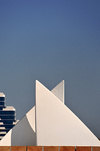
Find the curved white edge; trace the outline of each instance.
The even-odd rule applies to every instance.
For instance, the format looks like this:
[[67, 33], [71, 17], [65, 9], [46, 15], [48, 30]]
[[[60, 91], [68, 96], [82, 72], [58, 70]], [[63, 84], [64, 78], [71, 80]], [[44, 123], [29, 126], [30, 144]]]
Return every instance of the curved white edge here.
[[28, 111], [28, 112], [14, 127], [4, 136], [0, 142], [0, 146], [32, 146], [36, 145], [36, 140], [35, 125], [34, 127], [35, 123], [35, 107], [32, 108], [32, 109]]
[[6, 134], [6, 138], [5, 135], [2, 140], [0, 142], [0, 146], [11, 146], [11, 139], [12, 129]]
[[35, 105], [26, 115], [27, 118], [30, 124], [30, 125], [34, 131], [35, 133]]

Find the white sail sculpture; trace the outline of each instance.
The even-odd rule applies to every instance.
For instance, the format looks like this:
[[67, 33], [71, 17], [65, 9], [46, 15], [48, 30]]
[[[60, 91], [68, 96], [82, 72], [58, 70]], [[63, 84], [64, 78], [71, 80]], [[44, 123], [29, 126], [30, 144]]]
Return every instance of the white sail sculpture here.
[[62, 81], [55, 87], [50, 91], [57, 97], [64, 103], [65, 103], [65, 98], [64, 100], [65, 94], [64, 95], [65, 91], [64, 80]]
[[[29, 111], [18, 123], [14, 128], [12, 128], [0, 142], [0, 146], [5, 146], [6, 143], [6, 146], [24, 146], [28, 145], [26, 146], [30, 145], [28, 146], [36, 145], [36, 140], [35, 125], [35, 107], [36, 106], [32, 107], [31, 111], [30, 109]], [[53, 93], [57, 96], [57, 91], [62, 91], [60, 93], [60, 94], [62, 97], [62, 98], [60, 97], [63, 102], [64, 102], [64, 96], [63, 98], [64, 94], [63, 89], [64, 85], [64, 81], [60, 82], [52, 91], [54, 90], [56, 91], [56, 95], [54, 91]], [[58, 85], [60, 85], [60, 89], [58, 86]], [[57, 89], [59, 88], [59, 90]], [[59, 96], [59, 93], [58, 94]]]
[[0, 146], [35, 146], [33, 145], [40, 146], [90, 146], [100, 146], [100, 142], [97, 138], [86, 126], [64, 103], [64, 81], [57, 85], [54, 89], [50, 91], [38, 81], [36, 81], [36, 100], [35, 98], [36, 103], [34, 107], [26, 114], [24, 118], [18, 122], [18, 124], [9, 131], [0, 142]]

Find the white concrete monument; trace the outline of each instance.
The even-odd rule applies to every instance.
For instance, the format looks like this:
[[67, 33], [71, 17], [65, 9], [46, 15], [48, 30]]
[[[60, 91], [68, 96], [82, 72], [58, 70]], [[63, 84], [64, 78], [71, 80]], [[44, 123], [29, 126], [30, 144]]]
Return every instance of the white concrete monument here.
[[100, 142], [97, 138], [86, 126], [64, 103], [64, 81], [57, 85], [54, 89], [50, 91], [38, 81], [36, 81], [36, 104], [25, 116], [25, 117], [20, 120], [17, 125], [8, 132], [0, 142], [0, 146], [35, 146], [33, 145], [40, 146], [89, 146], [100, 146]]

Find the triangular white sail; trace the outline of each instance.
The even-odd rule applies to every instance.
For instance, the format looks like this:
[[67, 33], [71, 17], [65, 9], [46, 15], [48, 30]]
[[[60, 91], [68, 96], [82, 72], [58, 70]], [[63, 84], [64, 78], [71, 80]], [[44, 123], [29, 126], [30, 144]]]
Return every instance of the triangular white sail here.
[[[60, 146], [64, 145], [65, 146], [100, 146], [100, 142], [96, 137], [74, 113], [67, 107], [61, 102], [64, 102], [64, 80], [53, 89], [53, 93], [43, 86], [40, 82], [36, 81], [36, 108], [35, 106], [18, 122], [16, 126], [11, 129], [4, 137], [0, 142], [0, 146], [25, 146], [44, 145], [49, 146], [47, 145], [53, 146], [57, 145]], [[59, 100], [59, 95], [63, 99]]]
[[37, 141], [37, 145], [48, 146], [100, 146], [100, 142], [97, 138], [85, 125], [71, 110], [67, 107], [50, 91], [39, 82], [37, 80], [36, 85], [36, 129]]
[[[28, 145], [26, 146], [30, 145], [28, 146], [32, 145], [36, 145], [36, 140], [35, 125], [35, 106], [34, 106], [15, 126], [15, 127], [12, 128], [4, 137], [0, 142], [0, 146], [5, 146], [5, 142], [6, 142], [6, 146], [23, 146]], [[60, 92], [64, 91], [60, 89], [63, 89], [63, 87], [60, 87], [59, 90]], [[58, 97], [59, 94], [58, 94], [54, 92], [54, 94]], [[56, 91], [58, 85], [54, 88]]]
[[55, 87], [50, 91], [55, 95], [64, 103], [65, 103], [64, 100], [64, 90], [65, 92], [64, 87], [64, 80], [62, 81]]

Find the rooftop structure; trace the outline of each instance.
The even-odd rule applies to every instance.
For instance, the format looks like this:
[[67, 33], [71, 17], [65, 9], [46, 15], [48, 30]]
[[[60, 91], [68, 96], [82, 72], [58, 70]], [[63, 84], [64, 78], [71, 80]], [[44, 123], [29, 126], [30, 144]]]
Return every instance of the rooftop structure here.
[[10, 106], [6, 106], [5, 99], [5, 94], [1, 92], [0, 93], [0, 141], [2, 139], [11, 128], [13, 128], [14, 124], [15, 126], [16, 120], [16, 112], [14, 107]]

